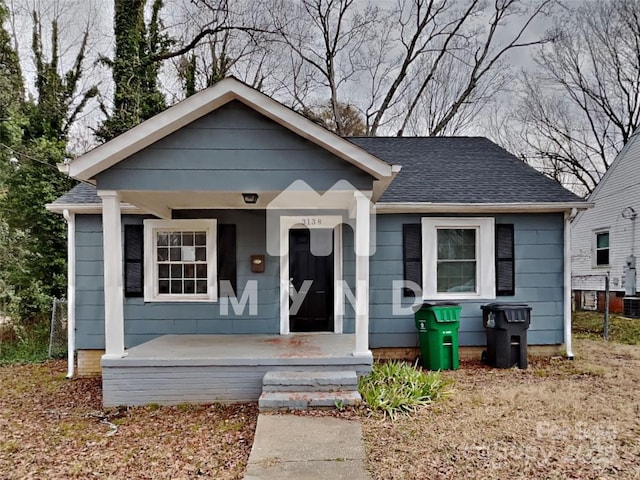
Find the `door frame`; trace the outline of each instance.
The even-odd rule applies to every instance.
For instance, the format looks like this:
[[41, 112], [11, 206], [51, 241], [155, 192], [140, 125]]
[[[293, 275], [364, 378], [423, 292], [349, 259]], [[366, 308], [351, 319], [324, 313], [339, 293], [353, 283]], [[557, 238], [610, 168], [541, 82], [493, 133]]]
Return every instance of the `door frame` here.
[[334, 266], [333, 290], [334, 300], [334, 328], [333, 333], [343, 334], [343, 313], [344, 309], [342, 304], [344, 300], [343, 277], [343, 249], [342, 228], [343, 218], [339, 215], [315, 215], [311, 214], [302, 216], [280, 216], [280, 335], [290, 335], [289, 301], [289, 230], [293, 228], [324, 229], [334, 229], [334, 242], [333, 246]]

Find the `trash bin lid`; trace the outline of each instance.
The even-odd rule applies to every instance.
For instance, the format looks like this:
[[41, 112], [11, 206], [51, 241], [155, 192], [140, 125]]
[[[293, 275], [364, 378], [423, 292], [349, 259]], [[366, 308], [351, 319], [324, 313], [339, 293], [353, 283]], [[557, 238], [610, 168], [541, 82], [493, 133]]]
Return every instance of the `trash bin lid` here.
[[454, 302], [423, 302], [422, 307], [426, 308], [430, 307], [449, 306], [459, 306], [459, 304]]
[[460, 304], [453, 302], [424, 302], [423, 304], [413, 308], [415, 313], [432, 308], [445, 307], [460, 307]]
[[489, 304], [480, 306], [482, 310], [502, 310], [523, 309], [531, 309], [530, 305], [518, 303], [508, 303], [496, 302]]

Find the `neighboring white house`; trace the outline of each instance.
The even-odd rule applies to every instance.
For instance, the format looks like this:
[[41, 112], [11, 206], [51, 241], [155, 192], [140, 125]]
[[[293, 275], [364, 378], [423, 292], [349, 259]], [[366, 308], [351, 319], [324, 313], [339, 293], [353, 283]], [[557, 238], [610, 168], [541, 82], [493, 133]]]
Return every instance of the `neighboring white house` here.
[[635, 259], [640, 253], [640, 230], [638, 226], [640, 214], [640, 133], [636, 132], [628, 141], [600, 182], [588, 198], [589, 202], [594, 203], [594, 208], [579, 212], [572, 224], [572, 285], [577, 306], [588, 309], [603, 308], [605, 279], [608, 271], [610, 276], [611, 308], [615, 311], [622, 311], [623, 304], [622, 297], [636, 297], [638, 284], [635, 272]]

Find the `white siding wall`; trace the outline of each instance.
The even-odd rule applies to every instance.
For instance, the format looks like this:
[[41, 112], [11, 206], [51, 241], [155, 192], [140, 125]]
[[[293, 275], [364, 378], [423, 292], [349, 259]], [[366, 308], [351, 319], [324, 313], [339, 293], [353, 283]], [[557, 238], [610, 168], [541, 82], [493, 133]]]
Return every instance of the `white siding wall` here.
[[[623, 292], [622, 279], [626, 257], [630, 254], [632, 222], [622, 217], [623, 210], [627, 207], [633, 207], [639, 215], [636, 228], [635, 251], [636, 256], [640, 255], [640, 134], [633, 136], [618, 157], [589, 200], [595, 204], [594, 208], [579, 213], [572, 225], [572, 287], [576, 290], [604, 290], [604, 276], [608, 270], [611, 274], [611, 290]], [[609, 228], [610, 233], [610, 267], [594, 267], [595, 261], [593, 246], [596, 230]]]

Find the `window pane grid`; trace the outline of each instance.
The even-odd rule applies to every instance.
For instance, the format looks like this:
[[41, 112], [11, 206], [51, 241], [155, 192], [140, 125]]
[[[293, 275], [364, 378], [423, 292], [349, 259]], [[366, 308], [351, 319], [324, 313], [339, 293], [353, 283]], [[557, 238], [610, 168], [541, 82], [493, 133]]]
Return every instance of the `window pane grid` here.
[[166, 231], [158, 231], [156, 235], [158, 278], [158, 293], [168, 295], [203, 295], [208, 293], [207, 278], [208, 274], [207, 261], [206, 232], [198, 231], [194, 232]]
[[477, 292], [476, 277], [476, 270], [477, 266], [476, 257], [476, 229], [444, 229], [438, 228], [437, 233], [437, 259], [436, 266], [437, 292]]

